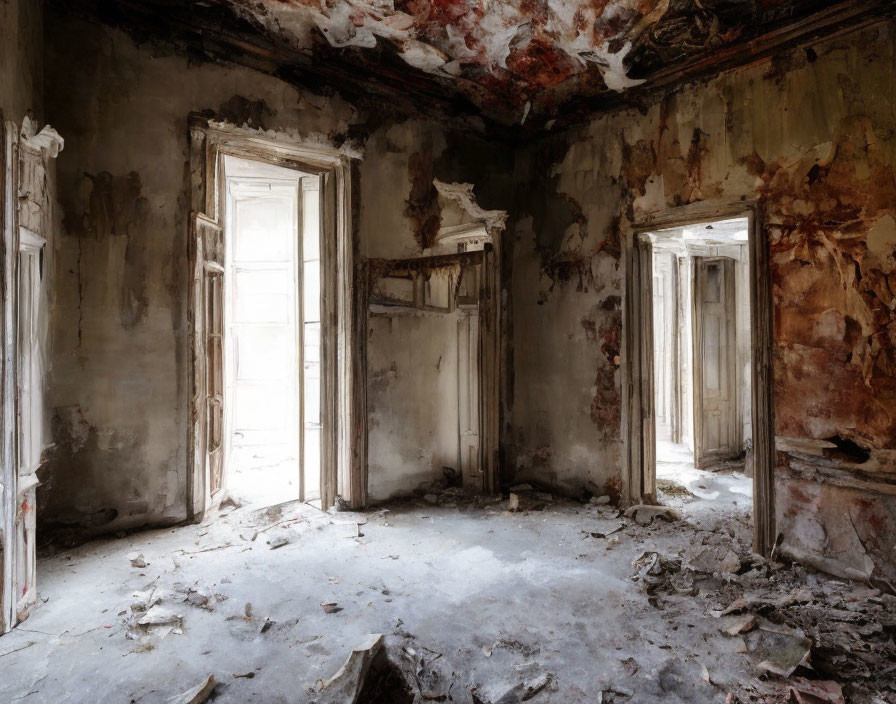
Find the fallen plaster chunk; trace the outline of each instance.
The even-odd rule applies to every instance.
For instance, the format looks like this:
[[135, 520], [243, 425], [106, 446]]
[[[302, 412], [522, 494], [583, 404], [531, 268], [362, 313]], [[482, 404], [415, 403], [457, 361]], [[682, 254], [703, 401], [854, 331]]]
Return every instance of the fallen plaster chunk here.
[[140, 618], [137, 623], [142, 626], [156, 626], [175, 625], [179, 627], [182, 625], [182, 616], [174, 611], [166, 607], [155, 605], [146, 611], [145, 615]]
[[742, 565], [739, 557], [732, 549], [721, 546], [706, 546], [699, 549], [686, 559], [685, 566], [694, 571], [714, 574], [718, 573], [727, 574], [736, 573]]
[[609, 504], [611, 500], [610, 496], [606, 495], [596, 496], [591, 498], [589, 502], [590, 504], [599, 506]]
[[757, 619], [753, 613], [744, 614], [728, 619], [726, 624], [722, 630], [729, 635], [734, 636], [751, 631], [757, 624]]
[[628, 508], [624, 513], [625, 517], [632, 518], [638, 523], [645, 526], [653, 522], [654, 518], [659, 517], [669, 521], [679, 520], [679, 515], [669, 507], [640, 504]]
[[210, 674], [205, 681], [193, 688], [183, 693], [167, 699], [167, 704], [201, 704], [206, 701], [214, 689], [216, 684], [214, 676]]
[[814, 681], [801, 678], [796, 678], [789, 688], [790, 700], [793, 704], [845, 704], [842, 688], [838, 683], [831, 681]]
[[294, 531], [286, 529], [282, 529], [272, 533], [266, 542], [269, 546], [271, 550], [277, 549], [293, 542], [297, 536], [297, 535]]
[[532, 677], [507, 689], [500, 685], [491, 687], [483, 691], [477, 691], [477, 698], [484, 704], [518, 704], [531, 699], [549, 685], [553, 678], [552, 673], [543, 673]]
[[141, 553], [130, 553], [127, 557], [130, 562], [131, 566], [138, 568], [145, 568], [150, 563], [147, 563], [143, 554]]
[[134, 612], [144, 612], [161, 601], [161, 597], [157, 595], [157, 591], [154, 586], [145, 590], [132, 592], [133, 601], [130, 608]]
[[761, 672], [767, 672], [784, 677], [790, 677], [799, 665], [807, 664], [813, 642], [800, 631], [769, 622], [763, 621], [761, 625], [747, 636], [747, 642], [750, 653], [759, 661], [756, 667]]
[[358, 704], [358, 698], [363, 688], [364, 681], [372, 663], [375, 658], [383, 648], [384, 638], [383, 634], [369, 634], [361, 643], [352, 650], [343, 666], [329, 679], [318, 683], [318, 690], [331, 696], [332, 700], [349, 704]]

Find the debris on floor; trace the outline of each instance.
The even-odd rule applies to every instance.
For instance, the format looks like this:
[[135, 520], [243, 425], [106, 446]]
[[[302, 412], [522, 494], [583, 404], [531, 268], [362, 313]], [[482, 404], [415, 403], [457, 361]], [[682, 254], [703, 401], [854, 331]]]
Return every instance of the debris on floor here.
[[383, 648], [384, 636], [380, 634], [370, 634], [357, 646], [353, 648], [346, 661], [340, 669], [331, 677], [325, 681], [319, 681], [317, 690], [333, 701], [348, 704], [358, 704], [360, 695], [371, 664]]
[[[88, 543], [72, 553], [40, 561], [42, 598], [25, 631], [4, 636], [0, 702], [34, 691], [45, 701], [64, 701], [71, 688], [67, 673], [82, 673], [80, 687], [122, 692], [124, 701], [191, 701], [192, 691], [179, 694], [191, 680], [206, 685], [208, 672], [227, 673], [206, 698], [220, 704], [274, 700], [342, 704], [334, 685], [318, 690], [316, 682], [330, 680], [370, 632], [384, 634], [381, 648], [354, 691], [365, 704], [481, 703], [608, 704], [888, 704], [896, 698], [896, 598], [871, 587], [838, 580], [783, 561], [769, 561], [751, 553], [752, 525], [744, 514], [704, 512], [698, 521], [689, 512], [701, 499], [676, 510], [670, 522], [663, 507], [651, 507], [643, 524], [606, 500], [553, 498], [532, 484], [515, 487], [520, 511], [507, 512], [508, 495], [475, 499], [451, 485], [428, 491], [440, 499], [431, 505], [421, 495], [366, 513], [284, 505], [267, 509], [237, 508], [213, 522]], [[153, 574], [120, 566], [132, 552], [152, 556]], [[288, 549], [271, 551], [267, 541], [285, 529], [296, 536]], [[164, 682], [146, 683], [146, 670], [179, 673]], [[347, 540], [345, 525], [364, 534]], [[66, 665], [54, 671], [40, 664], [55, 661]], [[475, 617], [458, 617], [467, 608]]]
[[629, 518], [632, 518], [641, 525], [649, 525], [656, 518], [661, 518], [668, 521], [672, 521], [679, 520], [679, 515], [672, 509], [666, 506], [639, 504], [630, 507], [624, 511], [624, 515]]
[[204, 681], [195, 687], [177, 696], [168, 699], [167, 704], [203, 704], [211, 695], [216, 686], [216, 682], [213, 675], [209, 675]]
[[669, 615], [701, 608], [720, 621], [720, 632], [738, 643], [734, 650], [745, 651], [757, 677], [740, 685], [740, 701], [791, 702], [821, 704], [846, 701], [879, 704], [896, 700], [896, 597], [867, 586], [848, 583], [815, 573], [799, 565], [766, 560], [750, 552], [747, 541], [736, 538], [749, 535], [737, 527], [735, 519], [720, 519], [711, 530], [695, 530], [690, 545], [671, 555], [648, 550], [634, 561], [632, 579], [641, 584], [651, 604]]

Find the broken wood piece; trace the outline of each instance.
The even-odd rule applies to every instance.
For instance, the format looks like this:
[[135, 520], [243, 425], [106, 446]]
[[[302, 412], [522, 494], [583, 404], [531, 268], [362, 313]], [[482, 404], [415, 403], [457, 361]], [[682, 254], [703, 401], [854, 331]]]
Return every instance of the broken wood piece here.
[[332, 700], [347, 704], [358, 704], [358, 698], [363, 688], [364, 681], [372, 663], [383, 647], [384, 639], [383, 634], [369, 634], [361, 643], [352, 650], [343, 666], [328, 680], [319, 682], [319, 690], [331, 696]]
[[321, 603], [321, 608], [328, 614], [337, 613], [344, 609], [338, 606], [336, 602]]
[[166, 704], [201, 704], [206, 701], [214, 689], [216, 684], [214, 676], [210, 674], [205, 681], [193, 688], [185, 692], [168, 699]]

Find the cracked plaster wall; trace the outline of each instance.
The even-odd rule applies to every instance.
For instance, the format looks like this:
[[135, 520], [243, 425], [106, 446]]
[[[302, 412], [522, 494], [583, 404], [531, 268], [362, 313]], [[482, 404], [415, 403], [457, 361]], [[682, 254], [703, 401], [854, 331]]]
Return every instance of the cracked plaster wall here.
[[513, 277], [514, 344], [511, 424], [504, 430], [508, 461], [520, 474], [573, 490], [619, 486], [622, 463], [619, 346], [624, 272], [620, 265], [620, 236], [648, 213], [704, 199], [757, 198], [771, 252], [774, 314], [774, 371], [775, 433], [780, 437], [828, 441], [824, 449], [778, 454], [778, 513], [785, 549], [835, 570], [856, 572], [893, 583], [896, 503], [896, 231], [896, 68], [893, 23], [882, 24], [781, 55], [774, 60], [682, 88], [640, 111], [622, 111], [594, 119], [585, 127], [542, 141], [517, 160], [518, 195]]
[[[408, 493], [424, 482], [441, 479], [446, 465], [460, 472], [458, 456], [457, 377], [457, 319], [453, 316], [373, 315], [368, 315], [368, 382], [367, 386], [369, 491], [372, 502]], [[361, 216], [365, 225], [363, 241], [368, 258], [403, 259], [423, 256], [424, 247], [432, 245], [441, 222], [438, 194], [432, 183], [434, 178], [447, 182], [473, 182], [479, 204], [486, 208], [503, 208], [509, 201], [513, 175], [513, 157], [507, 150], [471, 136], [454, 133], [428, 121], [407, 120], [374, 133], [366, 143], [367, 155], [361, 183]]]
[[[358, 165], [357, 214], [362, 256], [394, 258], [420, 254], [423, 234], [438, 221], [437, 194], [422, 185], [434, 177], [489, 183], [476, 169], [496, 161], [483, 144], [472, 144], [432, 121], [364, 114], [335, 94], [327, 97], [305, 92], [249, 69], [194, 62], [158, 46], [138, 45], [121, 31], [55, 14], [48, 17], [48, 106], [68, 144], [59, 165], [64, 234], [56, 246], [58, 284], [54, 306], [51, 399], [56, 450], [44, 472], [39, 514], [43, 524], [98, 531], [176, 521], [184, 518], [188, 411], [187, 240], [188, 113], [209, 110], [231, 122], [281, 131], [338, 145], [352, 139], [366, 154]], [[400, 381], [384, 388], [372, 380], [369, 388], [371, 485], [383, 495], [412, 489], [434, 465], [417, 454], [397, 453], [393, 445], [425, 447], [444, 422], [442, 386], [449, 382], [449, 368], [444, 365], [429, 384], [429, 355], [418, 353], [419, 341], [440, 339], [416, 326], [388, 334], [373, 320], [368, 341], [372, 376], [392, 368]], [[425, 406], [432, 408], [429, 418], [417, 411]]]

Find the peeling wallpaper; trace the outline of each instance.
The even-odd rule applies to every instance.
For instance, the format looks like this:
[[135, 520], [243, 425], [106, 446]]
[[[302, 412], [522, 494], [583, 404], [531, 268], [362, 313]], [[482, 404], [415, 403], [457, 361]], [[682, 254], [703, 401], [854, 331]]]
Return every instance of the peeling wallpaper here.
[[[776, 60], [680, 89], [641, 113], [622, 111], [593, 120], [588, 127], [561, 135], [531, 149], [517, 168], [520, 189], [513, 271], [515, 371], [511, 426], [507, 433], [508, 457], [523, 476], [543, 478], [571, 489], [599, 487], [619, 476], [621, 466], [620, 373], [613, 355], [622, 320], [608, 301], [623, 294], [623, 275], [617, 237], [650, 212], [705, 199], [757, 198], [771, 252], [774, 308], [774, 394], [777, 436], [823, 440], [848, 451], [809, 459], [780, 452], [779, 482], [796, 481], [794, 462], [833, 492], [849, 477], [870, 493], [874, 511], [856, 512], [857, 520], [880, 511], [892, 518], [896, 509], [896, 323], [896, 236], [894, 214], [896, 203], [896, 56], [893, 25], [884, 23], [860, 33], [797, 50]], [[825, 540], [801, 537], [797, 520], [782, 523], [797, 528], [784, 539], [806, 553], [825, 555]], [[792, 506], [794, 493], [779, 490], [779, 512], [813, 512], [813, 502]], [[877, 553], [878, 572], [892, 561], [893, 549]], [[834, 511], [825, 530], [837, 530]], [[520, 330], [540, 330], [536, 340]]]

